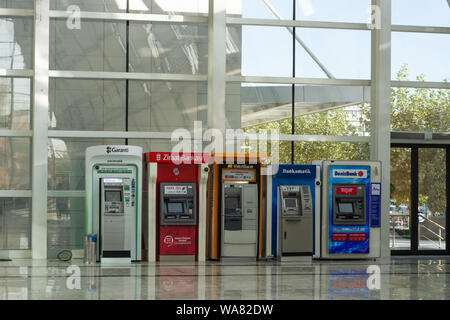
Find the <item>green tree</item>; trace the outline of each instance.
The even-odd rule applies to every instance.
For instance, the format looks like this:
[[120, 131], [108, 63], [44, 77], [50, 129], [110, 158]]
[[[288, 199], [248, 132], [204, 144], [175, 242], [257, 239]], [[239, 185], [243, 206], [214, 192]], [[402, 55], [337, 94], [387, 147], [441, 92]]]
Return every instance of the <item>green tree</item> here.
[[[445, 89], [411, 88], [391, 88], [391, 131], [444, 132], [449, 132], [450, 114], [450, 101], [449, 90]], [[443, 213], [445, 206], [445, 153], [438, 149], [429, 149], [421, 151], [419, 162], [420, 166], [419, 205], [425, 205], [435, 214]], [[368, 143], [297, 142], [296, 142], [294, 146], [294, 163], [307, 163], [319, 159], [369, 159], [370, 152]], [[309, 135], [326, 135], [347, 136], [358, 135], [358, 128], [348, 120], [348, 114], [343, 108], [295, 117], [295, 133]], [[409, 206], [410, 190], [410, 150], [403, 148], [391, 148], [391, 197], [396, 200], [397, 204], [404, 203]], [[256, 131], [278, 129], [281, 134], [291, 134], [291, 118], [253, 126], [245, 129]], [[358, 127], [365, 127], [366, 131], [370, 131], [370, 104], [366, 103], [359, 106], [360, 110], [360, 115]], [[291, 142], [281, 142], [279, 149], [280, 163], [291, 163]], [[397, 74], [397, 80], [409, 80], [408, 66], [404, 64]], [[419, 81], [425, 81], [425, 77], [421, 75], [415, 79]]]
[[[445, 89], [413, 88], [391, 88], [391, 104], [392, 108], [391, 121], [391, 131], [422, 132], [448, 132], [450, 120], [450, 99], [449, 90]], [[446, 186], [445, 151], [441, 149], [432, 148], [430, 149], [420, 149], [419, 156], [419, 206], [425, 205], [434, 214], [441, 214], [445, 209], [446, 198], [445, 193]], [[392, 148], [391, 153], [391, 182], [394, 186], [391, 198], [396, 200], [397, 204], [402, 203], [409, 205], [410, 191], [410, 176], [411, 172], [410, 163], [410, 150], [403, 148]], [[397, 74], [397, 80], [404, 81], [409, 79], [408, 65], [404, 64]], [[421, 75], [416, 78], [417, 81], [425, 81], [425, 75]]]

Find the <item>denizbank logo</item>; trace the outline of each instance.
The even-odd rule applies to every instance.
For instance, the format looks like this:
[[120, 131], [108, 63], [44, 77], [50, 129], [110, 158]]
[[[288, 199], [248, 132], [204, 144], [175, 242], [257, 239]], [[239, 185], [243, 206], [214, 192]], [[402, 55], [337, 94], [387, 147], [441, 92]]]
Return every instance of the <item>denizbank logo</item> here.
[[305, 170], [297, 169], [283, 169], [282, 172], [284, 174], [311, 174], [311, 173], [310, 169], [303, 169]]
[[107, 154], [114, 153], [125, 153], [129, 152], [129, 148], [120, 148], [107, 146], [106, 148], [106, 152]]
[[332, 177], [335, 178], [367, 178], [367, 170], [359, 169], [333, 169], [332, 172]]

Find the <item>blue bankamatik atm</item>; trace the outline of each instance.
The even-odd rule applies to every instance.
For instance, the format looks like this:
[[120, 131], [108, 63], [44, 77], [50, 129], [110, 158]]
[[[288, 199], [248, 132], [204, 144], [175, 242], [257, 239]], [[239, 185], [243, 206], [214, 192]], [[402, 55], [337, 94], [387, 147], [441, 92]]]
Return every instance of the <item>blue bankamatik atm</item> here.
[[280, 165], [277, 174], [273, 176], [271, 192], [272, 192], [271, 223], [271, 249], [272, 255], [280, 260], [289, 260], [296, 259], [293, 257], [307, 256], [311, 257], [314, 251], [314, 223], [315, 211], [320, 209], [320, 166], [316, 165]]
[[315, 218], [316, 222], [320, 221], [320, 230], [315, 235], [315, 249], [314, 258], [323, 259], [356, 259], [379, 258], [381, 253], [380, 246], [381, 236], [380, 232], [381, 214], [380, 206], [381, 200], [381, 163], [377, 161], [343, 161], [328, 160], [320, 162], [322, 173], [322, 201], [320, 214]]

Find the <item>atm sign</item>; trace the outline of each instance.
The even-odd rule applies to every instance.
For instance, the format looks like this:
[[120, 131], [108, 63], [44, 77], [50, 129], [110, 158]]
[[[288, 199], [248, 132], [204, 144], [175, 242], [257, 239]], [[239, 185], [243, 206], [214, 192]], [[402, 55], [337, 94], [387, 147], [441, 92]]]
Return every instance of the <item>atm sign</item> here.
[[165, 186], [164, 189], [164, 193], [167, 194], [187, 194], [187, 187], [185, 186]]
[[337, 187], [336, 189], [336, 193], [339, 195], [356, 195], [357, 193], [357, 188], [355, 187]]

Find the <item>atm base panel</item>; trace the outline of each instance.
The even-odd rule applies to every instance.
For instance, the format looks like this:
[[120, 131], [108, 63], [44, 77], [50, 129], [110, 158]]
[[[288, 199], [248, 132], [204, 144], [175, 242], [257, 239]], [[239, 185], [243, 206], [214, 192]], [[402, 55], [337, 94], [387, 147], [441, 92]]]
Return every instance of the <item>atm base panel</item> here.
[[195, 261], [195, 255], [160, 255], [159, 257], [159, 261], [164, 262], [184, 262]]

